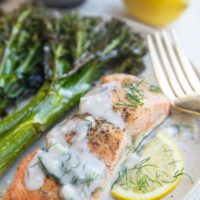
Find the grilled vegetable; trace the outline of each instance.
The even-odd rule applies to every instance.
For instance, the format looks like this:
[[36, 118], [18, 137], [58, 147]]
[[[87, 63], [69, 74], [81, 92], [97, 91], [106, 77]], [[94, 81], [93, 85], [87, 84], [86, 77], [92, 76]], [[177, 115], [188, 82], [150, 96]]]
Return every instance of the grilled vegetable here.
[[[7, 107], [14, 103], [16, 99], [20, 99], [25, 96], [35, 93], [43, 82], [44, 80], [44, 69], [42, 64], [43, 60], [43, 42], [41, 34], [40, 35], [41, 25], [40, 20], [34, 18], [34, 12], [30, 9], [29, 9], [22, 12], [18, 18], [11, 31], [10, 36], [5, 46], [0, 65], [0, 97], [1, 95], [0, 104], [0, 114], [6, 113]], [[9, 30], [6, 31], [9, 32]]]
[[[71, 33], [77, 31], [73, 30], [77, 27], [72, 26], [72, 23], [77, 25], [80, 20], [81, 25], [83, 23], [77, 15], [67, 15], [62, 18], [58, 19], [52, 18], [46, 19], [45, 23], [48, 34], [47, 36], [48, 44], [45, 48], [46, 50], [46, 54], [45, 62], [47, 66], [46, 79], [47, 80], [43, 85], [37, 94], [33, 98], [30, 103], [20, 110], [6, 117], [0, 121], [0, 136], [10, 129], [19, 124], [21, 120], [25, 118], [30, 111], [46, 96], [52, 80], [52, 78], [55, 80], [64, 74], [69, 72], [74, 66], [73, 64], [75, 57], [70, 53], [69, 48], [71, 46], [68, 46], [70, 42], [76, 43], [80, 43], [75, 35], [71, 36]], [[87, 25], [85, 22], [84, 31], [85, 29], [84, 35], [88, 34], [88, 30], [99, 22], [99, 18], [92, 18], [90, 21], [90, 18], [85, 18], [82, 20], [87, 20]], [[53, 73], [49, 65], [53, 65]], [[79, 50], [80, 54], [84, 53], [79, 49]], [[72, 45], [74, 50], [75, 50], [75, 45]], [[80, 48], [78, 44], [76, 49]], [[51, 56], [54, 59], [50, 59]]]

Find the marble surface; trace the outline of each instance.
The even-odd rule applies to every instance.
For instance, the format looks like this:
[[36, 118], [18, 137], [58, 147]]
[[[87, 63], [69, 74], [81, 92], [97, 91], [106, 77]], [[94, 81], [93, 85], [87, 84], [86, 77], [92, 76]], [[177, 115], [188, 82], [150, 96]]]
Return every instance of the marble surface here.
[[[184, 13], [182, 17], [177, 20], [177, 21], [170, 25], [175, 29], [179, 37], [182, 46], [188, 56], [200, 72], [200, 56], [199, 52], [200, 42], [200, 0], [192, 0], [191, 4], [187, 11]], [[84, 13], [103, 14], [107, 14], [117, 16], [121, 16], [126, 17], [132, 19], [128, 14], [123, 4], [122, 0], [86, 0], [85, 3], [73, 9], [74, 10]], [[8, 0], [0, 5], [2, 8], [9, 10], [14, 8], [18, 4], [28, 0]], [[200, 184], [192, 193], [186, 200], [200, 200]]]

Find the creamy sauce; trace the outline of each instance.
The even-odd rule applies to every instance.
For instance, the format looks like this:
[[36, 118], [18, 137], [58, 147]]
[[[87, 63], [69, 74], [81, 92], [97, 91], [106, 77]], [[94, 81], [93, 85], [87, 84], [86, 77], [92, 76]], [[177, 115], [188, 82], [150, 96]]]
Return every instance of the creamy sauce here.
[[65, 146], [66, 144], [66, 138], [65, 140], [66, 135], [72, 132], [76, 132], [77, 134], [77, 136], [73, 138], [73, 142], [74, 144], [75, 140], [82, 140], [86, 138], [87, 136], [88, 130], [91, 125], [92, 122], [89, 121], [87, 117], [85, 120], [81, 120], [77, 118], [73, 118], [75, 119], [69, 120], [62, 125], [63, 126], [58, 126], [51, 131], [47, 136], [47, 141], [48, 141], [52, 138], [53, 138], [55, 142], [59, 143]]
[[[43, 150], [40, 150], [30, 163], [27, 170], [29, 173], [26, 174], [25, 181], [26, 187], [30, 190], [36, 190], [43, 186], [45, 175], [52, 176], [62, 185], [60, 193], [63, 199], [70, 200], [82, 200], [89, 199], [94, 191], [99, 188], [106, 175], [106, 168], [105, 163], [100, 160], [93, 154], [92, 154], [88, 148], [88, 141], [87, 137], [88, 131], [91, 127], [95, 127], [96, 123], [96, 119], [102, 119], [107, 121], [122, 129], [125, 129], [125, 124], [120, 113], [113, 110], [113, 101], [112, 103], [113, 90], [119, 86], [119, 84], [115, 82], [101, 85], [90, 92], [84, 97], [81, 98], [80, 109], [80, 114], [91, 114], [84, 119], [76, 118], [66, 121], [61, 125], [54, 128], [47, 136], [47, 148]], [[64, 95], [70, 97], [71, 93], [63, 91], [60, 92]], [[66, 138], [70, 139], [69, 143], [66, 142]]]
[[[99, 187], [105, 177], [105, 172], [106, 168], [105, 163], [100, 160], [94, 155], [90, 151], [88, 148], [88, 143], [87, 134], [90, 127], [94, 125], [94, 121], [92, 117], [88, 117], [85, 119], [80, 119], [76, 118], [68, 121], [60, 127], [57, 127], [50, 132], [47, 137], [48, 148], [39, 152], [36, 158], [31, 161], [30, 165], [37, 162], [33, 160], [39, 160], [40, 164], [36, 166], [42, 166], [43, 171], [47, 174], [54, 177], [62, 186], [60, 194], [64, 199], [69, 200], [78, 200], [89, 199], [94, 191]], [[44, 176], [45, 175], [41, 176], [35, 172], [31, 174], [30, 179], [26, 176], [25, 182], [28, 189], [37, 189], [41, 187], [43, 183], [43, 181], [38, 182], [33, 176], [40, 176], [40, 179], [44, 180]], [[71, 133], [75, 133], [75, 135], [70, 143], [71, 144], [67, 143], [65, 137]]]
[[125, 124], [120, 113], [121, 112], [116, 112], [113, 110], [113, 106], [112, 97], [113, 96], [112, 91], [120, 85], [116, 82], [110, 82], [112, 83], [108, 83], [100, 85], [83, 97], [81, 98], [79, 112], [82, 114], [88, 113], [97, 118], [103, 119], [109, 122], [114, 124], [117, 128], [118, 127], [122, 129], [125, 129]]
[[25, 176], [25, 184], [28, 190], [29, 189], [31, 191], [39, 189], [43, 185], [44, 181], [45, 175], [40, 167], [38, 160], [38, 153], [39, 155], [40, 151], [38, 151], [28, 165]]
[[198, 124], [199, 124], [193, 116], [190, 116], [183, 113], [180, 114], [178, 111], [173, 111], [172, 116], [166, 120], [165, 124], [159, 127], [159, 131], [160, 130], [171, 136], [175, 141], [180, 143], [182, 141], [196, 140], [198, 138], [199, 130]]

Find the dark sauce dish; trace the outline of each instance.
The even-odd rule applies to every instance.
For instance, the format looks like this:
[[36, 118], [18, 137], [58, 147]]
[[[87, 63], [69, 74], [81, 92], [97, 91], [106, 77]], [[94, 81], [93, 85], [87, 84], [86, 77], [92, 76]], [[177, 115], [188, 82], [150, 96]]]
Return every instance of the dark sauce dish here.
[[47, 6], [54, 7], [65, 8], [77, 6], [85, 1], [86, 0], [37, 0], [37, 3], [46, 5]]

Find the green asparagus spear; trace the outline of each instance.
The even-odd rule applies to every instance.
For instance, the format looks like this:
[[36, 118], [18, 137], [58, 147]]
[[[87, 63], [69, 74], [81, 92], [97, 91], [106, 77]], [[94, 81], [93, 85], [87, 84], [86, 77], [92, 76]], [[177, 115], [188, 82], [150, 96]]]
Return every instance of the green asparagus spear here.
[[12, 113], [14, 114], [9, 115], [0, 121], [0, 136], [1, 136], [7, 131], [11, 129], [20, 123], [28, 114], [38, 103], [44, 99], [48, 92], [49, 87], [50, 85], [50, 81], [46, 81], [35, 96], [34, 96], [32, 100], [20, 110], [16, 112]]
[[15, 103], [16, 99], [24, 97], [36, 92], [44, 80], [44, 71], [42, 63], [43, 59], [43, 43], [42, 38], [39, 33], [40, 28], [40, 19], [33, 19], [33, 11], [30, 9], [23, 11], [16, 21], [11, 31], [10, 36], [5, 46], [2, 58], [0, 65], [0, 97], [1, 95], [0, 104], [0, 115], [6, 112], [8, 106]]
[[10, 36], [12, 28], [16, 22], [16, 20], [18, 16], [18, 12], [14, 13], [11, 15], [9, 15], [2, 10], [0, 10], [0, 31], [1, 37], [5, 40], [3, 41], [7, 41]]

